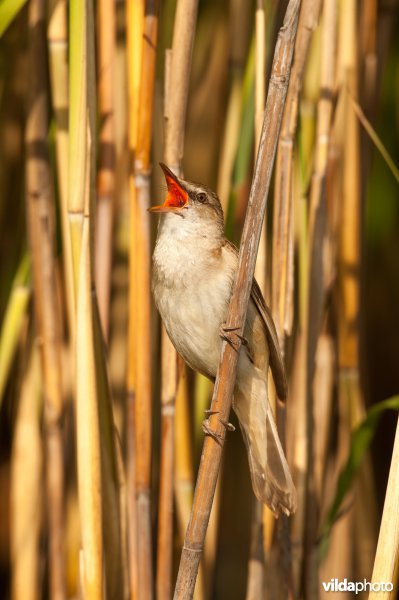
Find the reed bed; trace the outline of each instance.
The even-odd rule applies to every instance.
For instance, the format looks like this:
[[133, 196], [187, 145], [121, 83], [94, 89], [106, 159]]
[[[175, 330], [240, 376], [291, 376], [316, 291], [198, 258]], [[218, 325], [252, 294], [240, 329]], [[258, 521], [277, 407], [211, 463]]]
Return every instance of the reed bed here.
[[[399, 250], [397, 70], [398, 1], [352, 0], [165, 1], [133, 0], [4, 0], [0, 7], [0, 319], [0, 596], [14, 600], [81, 598], [85, 600], [256, 599], [322, 599], [336, 582], [371, 582], [359, 598], [395, 598], [398, 590], [398, 410]], [[201, 182], [216, 190], [224, 207], [226, 236], [240, 247], [240, 260], [226, 324], [242, 329], [253, 273], [273, 313], [289, 380], [288, 402], [281, 404], [269, 376], [269, 395], [298, 494], [297, 512], [276, 521], [270, 510], [254, 499], [241, 432], [229, 433], [212, 414], [209, 423], [223, 439], [221, 445], [201, 431], [205, 410], [221, 411], [218, 416], [237, 425], [231, 406], [238, 353], [224, 342], [216, 384], [191, 371], [175, 351], [153, 305], [151, 293], [151, 256], [158, 228], [146, 209], [162, 202], [166, 188], [157, 162], [162, 160], [179, 176]], [[376, 592], [380, 583], [391, 584], [392, 589]]]

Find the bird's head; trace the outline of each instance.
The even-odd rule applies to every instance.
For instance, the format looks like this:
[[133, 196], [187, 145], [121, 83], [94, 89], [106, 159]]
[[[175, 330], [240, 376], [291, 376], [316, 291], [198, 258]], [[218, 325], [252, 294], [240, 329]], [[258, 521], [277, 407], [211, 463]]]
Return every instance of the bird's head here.
[[162, 169], [166, 180], [167, 188], [167, 195], [163, 204], [149, 208], [149, 212], [154, 213], [166, 213], [197, 221], [211, 220], [219, 226], [223, 230], [224, 223], [223, 212], [220, 202], [216, 194], [206, 186], [187, 181], [177, 177], [164, 163], [159, 163]]

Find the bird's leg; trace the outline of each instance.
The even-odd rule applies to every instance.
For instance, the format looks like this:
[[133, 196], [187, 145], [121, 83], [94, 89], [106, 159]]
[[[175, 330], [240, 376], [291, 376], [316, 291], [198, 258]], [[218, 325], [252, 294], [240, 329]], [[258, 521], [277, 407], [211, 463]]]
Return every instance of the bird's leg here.
[[242, 345], [248, 345], [247, 339], [243, 336], [236, 332], [241, 328], [237, 327], [228, 327], [224, 324], [222, 324], [219, 331], [220, 337], [228, 342], [232, 347], [232, 348], [238, 352], [240, 345], [236, 338], [240, 340]]

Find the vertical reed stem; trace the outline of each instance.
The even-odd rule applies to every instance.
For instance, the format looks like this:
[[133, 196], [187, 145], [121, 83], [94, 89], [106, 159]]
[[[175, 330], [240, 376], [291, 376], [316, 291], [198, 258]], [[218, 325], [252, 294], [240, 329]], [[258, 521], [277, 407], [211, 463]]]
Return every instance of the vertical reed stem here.
[[[158, 540], [164, 543], [158, 546], [157, 561], [157, 594], [160, 599], [172, 598], [173, 519], [174, 443], [173, 437], [175, 404], [178, 384], [177, 355], [164, 327], [162, 327], [162, 404], [161, 427], [162, 434], [161, 443], [161, 484], [159, 500], [159, 519]], [[192, 51], [194, 40], [198, 0], [178, 1], [176, 6], [172, 50], [167, 51], [165, 62], [165, 142], [164, 153], [165, 161], [177, 175], [181, 175], [181, 162], [184, 150], [184, 134]]]
[[63, 600], [66, 596], [64, 562], [64, 475], [62, 429], [63, 401], [61, 387], [61, 312], [57, 293], [56, 276], [54, 215], [53, 194], [47, 142], [48, 131], [45, 23], [45, 0], [31, 0], [29, 7], [29, 89], [28, 114], [26, 128], [26, 173], [28, 224], [32, 256], [33, 282], [37, 334], [40, 341], [45, 400], [44, 407], [44, 431], [46, 455], [46, 484], [50, 571], [50, 594], [56, 600]]
[[43, 514], [42, 508], [43, 494], [42, 490], [43, 456], [39, 418], [42, 395], [42, 384], [38, 349], [36, 345], [32, 345], [27, 349], [29, 356], [23, 374], [18, 404], [11, 458], [10, 514], [11, 537], [10, 541], [11, 567], [11, 596], [13, 600], [40, 600], [40, 537]]
[[129, 548], [132, 598], [136, 600], [138, 596], [138, 570], [136, 484], [136, 466], [135, 462], [136, 436], [136, 370], [137, 354], [140, 350], [137, 340], [137, 322], [136, 245], [138, 241], [136, 207], [136, 190], [134, 172], [134, 159], [137, 142], [138, 113], [140, 90], [143, 25], [144, 17], [144, 0], [127, 0], [127, 30], [128, 104], [128, 137], [129, 159], [129, 206], [130, 210], [129, 229], [130, 246], [129, 251], [129, 303], [127, 369], [127, 483], [129, 530]]
[[[259, 242], [281, 121], [288, 85], [297, 27], [300, 2], [296, 0], [290, 0], [284, 21], [277, 40], [260, 144], [238, 260], [238, 267], [225, 327], [232, 327], [240, 336], [243, 331], [256, 260], [256, 254]], [[213, 413], [210, 419], [210, 425], [220, 438], [220, 444], [210, 437], [205, 438], [191, 516], [182, 553], [174, 596], [175, 600], [192, 598], [218, 475], [226, 431], [222, 424], [223, 420], [228, 422], [238, 360], [238, 352], [225, 342], [223, 342], [211, 408]]]
[[143, 42], [137, 132], [137, 141], [135, 157], [136, 215], [135, 271], [137, 300], [136, 305], [136, 339], [135, 394], [135, 467], [137, 522], [138, 584], [138, 600], [152, 598], [153, 592], [152, 545], [151, 522], [151, 507], [150, 490], [151, 486], [152, 406], [151, 363], [151, 318], [150, 265], [150, 218], [147, 211], [150, 205], [150, 155], [153, 109], [153, 103], [159, 7], [158, 1], [146, 0], [143, 29]]
[[111, 286], [113, 211], [113, 201], [115, 182], [115, 153], [114, 101], [115, 39], [116, 34], [115, 25], [115, 2], [111, 0], [99, 0], [98, 7], [98, 95], [100, 125], [99, 136], [99, 159], [97, 184], [96, 263], [96, 286], [102, 327], [105, 340], [108, 340], [109, 328], [109, 310]]
[[68, 51], [67, 0], [50, 0], [49, 5], [48, 41], [49, 57], [49, 68], [53, 115], [56, 127], [56, 164], [60, 205], [60, 215], [62, 236], [65, 288], [69, 333], [73, 345], [75, 337], [75, 306], [71, 241], [68, 219], [68, 182], [69, 168], [68, 145], [68, 114], [69, 110], [68, 83]]
[[[399, 497], [399, 419], [398, 419], [386, 494], [381, 524], [372, 577], [372, 583], [389, 582], [394, 582], [395, 578], [395, 572], [399, 555], [399, 519], [398, 515]], [[391, 596], [390, 592], [372, 592], [369, 595], [369, 600], [388, 600]]]

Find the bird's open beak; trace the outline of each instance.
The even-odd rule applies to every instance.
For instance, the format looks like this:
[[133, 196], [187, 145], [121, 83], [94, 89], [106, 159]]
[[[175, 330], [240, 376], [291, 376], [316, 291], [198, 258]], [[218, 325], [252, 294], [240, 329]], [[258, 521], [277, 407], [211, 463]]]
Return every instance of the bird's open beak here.
[[178, 178], [164, 163], [159, 163], [162, 169], [166, 180], [168, 191], [164, 204], [151, 207], [147, 210], [152, 213], [157, 213], [172, 212], [178, 209], [180, 209], [187, 205], [188, 201], [188, 193], [184, 188], [182, 183]]

